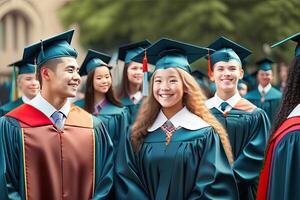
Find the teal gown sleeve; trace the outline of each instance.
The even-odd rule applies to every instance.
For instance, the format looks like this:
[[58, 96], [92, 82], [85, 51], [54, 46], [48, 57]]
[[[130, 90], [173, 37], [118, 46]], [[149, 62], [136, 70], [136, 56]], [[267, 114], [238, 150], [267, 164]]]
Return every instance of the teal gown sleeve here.
[[248, 199], [255, 199], [256, 193], [259, 174], [261, 168], [263, 163], [265, 150], [267, 143], [269, 135], [270, 125], [268, 118], [266, 114], [263, 110], [257, 108], [253, 112], [250, 119], [249, 117], [250, 122], [248, 128], [249, 133], [245, 139], [248, 141], [243, 148], [240, 154], [236, 159], [234, 163], [233, 168], [239, 189], [240, 193], [240, 198], [248, 196]]
[[117, 154], [115, 169], [115, 187], [114, 187], [116, 199], [121, 200], [129, 199], [136, 200], [149, 200], [146, 187], [140, 178], [139, 173], [137, 167], [136, 155], [132, 148], [129, 131], [127, 134], [124, 138], [124, 140], [121, 140], [119, 144], [119, 150]]
[[221, 143], [219, 137], [212, 128], [203, 128], [203, 130], [192, 131], [187, 133], [183, 128], [175, 132], [169, 145], [165, 145], [165, 133], [160, 129], [149, 134], [137, 155], [133, 152], [129, 138], [124, 144], [124, 150], [118, 152], [118, 159], [119, 163], [116, 167], [116, 193], [117, 199], [137, 199], [141, 200], [148, 199], [165, 199], [169, 200], [178, 199], [187, 199], [191, 200], [202, 199], [229, 199], [238, 199], [238, 192], [233, 173]]
[[98, 119], [94, 117], [93, 118], [94, 123], [95, 141], [95, 162], [96, 160], [95, 166], [96, 170], [95, 179], [95, 186], [93, 200], [101, 200], [108, 199], [108, 195], [109, 196], [113, 186], [114, 161], [113, 160], [113, 145], [105, 127], [103, 123]]
[[119, 141], [122, 140], [124, 134], [125, 135], [126, 135], [129, 127], [128, 114], [128, 109], [124, 107], [125, 108], [118, 108], [118, 112], [110, 114], [101, 114], [97, 117], [100, 118], [103, 122], [113, 143], [114, 149], [114, 158], [116, 155], [117, 150], [118, 152]]
[[[207, 137], [205, 142], [198, 140], [199, 145], [198, 149], [198, 156], [201, 158], [200, 165], [194, 165], [197, 172], [195, 185], [191, 193], [188, 198], [189, 200], [204, 199], [209, 199], [213, 200], [222, 199], [239, 199], [239, 196], [237, 187], [231, 167], [227, 159], [223, 146], [217, 133], [212, 129], [210, 135], [209, 133]], [[189, 175], [192, 177], [192, 174]], [[174, 194], [174, 198], [176, 197]]]
[[282, 138], [279, 142], [274, 150], [271, 163], [270, 173], [270, 177], [268, 191], [268, 200], [283, 200], [287, 199], [290, 200], [300, 200], [300, 170], [299, 172], [300, 165], [300, 129], [289, 133]]
[[18, 123], [15, 119], [7, 117], [2, 117], [0, 120], [0, 193], [0, 200], [13, 199], [25, 199], [25, 192], [24, 177], [22, 172], [23, 170], [23, 160], [22, 133], [19, 127]]
[[275, 118], [277, 113], [280, 106], [282, 96], [281, 92], [276, 89], [272, 87], [265, 97], [265, 98], [264, 102], [261, 102], [261, 96], [258, 90], [253, 91], [246, 95], [245, 98], [258, 107], [264, 110], [266, 113], [271, 123], [273, 122]]
[[140, 103], [135, 104], [128, 98], [122, 98], [121, 100], [124, 106], [128, 108], [128, 115], [129, 125], [132, 125], [135, 121], [137, 115], [140, 107], [142, 103], [142, 99], [141, 101], [138, 102]]
[[233, 169], [238, 186], [240, 195], [240, 199], [255, 199], [258, 181], [259, 173], [263, 163], [265, 150], [267, 143], [269, 135], [270, 124], [268, 118], [266, 114], [262, 109], [258, 108], [255, 109], [251, 112], [249, 112], [237, 109], [233, 109], [228, 112], [226, 116], [215, 108], [212, 108], [211, 111], [214, 115], [221, 123], [225, 128], [228, 134], [234, 156], [234, 160]]
[[0, 117], [4, 116], [4, 112], [2, 108], [0, 106]]
[[84, 109], [84, 105], [85, 103], [84, 99], [81, 99], [74, 102], [75, 105], [80, 107], [80, 108]]

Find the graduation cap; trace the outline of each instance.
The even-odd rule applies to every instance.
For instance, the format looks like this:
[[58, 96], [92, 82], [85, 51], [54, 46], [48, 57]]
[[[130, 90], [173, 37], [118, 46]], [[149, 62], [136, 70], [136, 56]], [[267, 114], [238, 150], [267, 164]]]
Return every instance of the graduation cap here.
[[[147, 83], [147, 77], [145, 77], [145, 72], [148, 70], [145, 70], [145, 66], [148, 63], [155, 65], [155, 71], [159, 69], [175, 68], [173, 67], [179, 68], [191, 73], [190, 64], [207, 54], [208, 50], [209, 49], [205, 48], [185, 43], [170, 39], [166, 38], [162, 38], [153, 44], [144, 51], [135, 56], [132, 60], [138, 62], [143, 62], [144, 79], [143, 90], [148, 88]], [[145, 97], [147, 92], [143, 92], [143, 94]]]
[[8, 66], [12, 67], [16, 67], [20, 70], [18, 70], [18, 75], [25, 74], [34, 74], [36, 70], [36, 66], [33, 64], [26, 62], [22, 60], [19, 60], [19, 61], [9, 64]]
[[[156, 42], [146, 49], [147, 55], [148, 63], [155, 65], [155, 70], [160, 69], [166, 69], [172, 67], [180, 68], [190, 73], [192, 72], [190, 66], [190, 64], [207, 54], [209, 48], [205, 48], [198, 46], [194, 45], [185, 43], [178, 41], [166, 38], [162, 38]], [[144, 55], [144, 51], [139, 54], [132, 59], [137, 62], [142, 62]]]
[[207, 76], [208, 75], [203, 72], [199, 70], [195, 70], [191, 72], [191, 75], [194, 77], [199, 78], [197, 79], [210, 78]]
[[211, 63], [212, 67], [216, 62], [223, 61], [227, 62], [231, 60], [235, 60], [241, 63], [242, 65], [242, 60], [249, 56], [252, 52], [246, 48], [235, 42], [229, 39], [222, 36], [208, 46], [208, 48], [213, 49], [216, 51], [210, 55]]
[[125, 62], [125, 64], [127, 64], [131, 62], [133, 57], [134, 57], [140, 53], [144, 51], [144, 49], [151, 45], [151, 43], [148, 39], [139, 42], [127, 44], [123, 46], [120, 47], [118, 51], [118, 59], [119, 59]]
[[262, 58], [264, 59], [261, 59], [258, 61], [256, 63], [258, 67], [258, 71], [259, 70], [267, 71], [272, 70], [272, 64], [274, 63], [271, 59], [267, 58]]
[[281, 45], [287, 42], [288, 41], [293, 40], [291, 41], [297, 42], [297, 45], [295, 49], [295, 55], [296, 57], [300, 55], [300, 32], [297, 33], [282, 40], [270, 46], [273, 48]]
[[85, 58], [80, 68], [79, 72], [80, 76], [82, 76], [86, 75], [98, 67], [104, 66], [109, 68], [109, 69], [113, 68], [107, 64], [110, 60], [111, 58], [112, 57], [106, 54], [89, 49]]
[[68, 31], [60, 34], [39, 42], [29, 46], [25, 47], [23, 55], [23, 60], [26, 61], [33, 62], [34, 59], [36, 59], [36, 63], [39, 68], [42, 64], [43, 64], [49, 60], [56, 58], [63, 57], [72, 57], [77, 58], [77, 53], [75, 49], [70, 46], [70, 45], [74, 31], [75, 30], [70, 30]]
[[19, 60], [19, 61], [12, 63], [7, 66], [12, 67], [13, 67], [13, 73], [12, 73], [10, 97], [10, 101], [15, 101], [18, 97], [18, 92], [16, 80], [17, 78], [17, 73], [16, 68], [18, 68], [18, 75], [27, 74], [35, 74], [36, 70], [36, 66], [23, 60]]
[[207, 74], [199, 70], [196, 70], [192, 71], [191, 75], [193, 76], [202, 89], [204, 89], [204, 87], [208, 88], [209, 90], [209, 78]]

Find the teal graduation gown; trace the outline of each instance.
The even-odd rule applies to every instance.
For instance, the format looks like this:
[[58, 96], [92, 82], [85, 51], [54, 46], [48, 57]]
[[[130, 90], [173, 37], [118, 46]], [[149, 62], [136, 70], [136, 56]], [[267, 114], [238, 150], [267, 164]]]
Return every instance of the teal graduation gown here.
[[140, 107], [142, 103], [142, 100], [139, 101], [139, 103], [135, 104], [130, 100], [132, 99], [125, 97], [127, 98], [123, 97], [125, 98], [121, 98], [121, 101], [124, 106], [128, 108], [129, 121], [129, 125], [132, 125], [135, 121], [137, 115]]
[[222, 124], [225, 128], [228, 134], [234, 157], [233, 169], [238, 186], [239, 189], [240, 199], [255, 199], [259, 174], [261, 168], [263, 163], [265, 150], [267, 143], [269, 134], [270, 124], [266, 113], [261, 109], [256, 107], [248, 101], [244, 99], [241, 99], [234, 108], [225, 114], [214, 107], [210, 109], [212, 113]]
[[281, 103], [282, 93], [278, 90], [273, 87], [271, 87], [271, 89], [266, 93], [264, 102], [261, 102], [261, 95], [258, 89], [253, 90], [247, 93], [244, 98], [245, 98], [251, 102], [258, 107], [264, 110], [269, 118], [271, 123], [273, 122], [275, 118]]
[[[118, 149], [119, 141], [123, 139], [128, 131], [129, 127], [128, 110], [126, 107], [119, 107], [109, 102], [101, 109], [100, 114], [97, 118], [101, 119], [101, 120], [105, 126], [112, 141], [114, 146], [114, 155], [115, 155]], [[77, 101], [74, 104], [82, 108], [84, 107], [84, 99], [81, 100]]]
[[[93, 118], [87, 113], [76, 106], [72, 106], [64, 127], [63, 133], [59, 133], [49, 118], [39, 111], [31, 106], [25, 104], [9, 113], [18, 112], [18, 120], [10, 116], [5, 116], [0, 119], [0, 200], [13, 199], [60, 199], [64, 198], [69, 199], [106, 199], [113, 186], [113, 145], [102, 123], [97, 118]], [[92, 144], [89, 146], [81, 146], [84, 144]], [[83, 198], [83, 196], [89, 196], [89, 198]]]
[[10, 102], [0, 107], [0, 117], [5, 115], [5, 114], [18, 107], [24, 103], [21, 97], [16, 100], [12, 102]]
[[181, 128], [175, 131], [169, 144], [166, 146], [166, 135], [161, 128], [149, 133], [146, 137], [142, 146], [137, 154], [133, 152], [131, 142], [129, 138], [119, 147], [123, 149], [118, 151], [118, 164], [115, 166], [116, 170], [115, 191], [118, 200], [128, 199], [133, 200], [178, 200], [205, 199], [218, 200], [216, 199], [229, 200], [238, 199], [238, 193], [232, 170], [227, 158], [219, 137], [212, 127], [205, 127], [194, 131]]
[[293, 200], [300, 200], [300, 173], [299, 169], [300, 165], [300, 130], [296, 130], [289, 133], [282, 138], [279, 142], [274, 150], [272, 158], [270, 174], [270, 179], [268, 191], [268, 200], [280, 200], [284, 199]]

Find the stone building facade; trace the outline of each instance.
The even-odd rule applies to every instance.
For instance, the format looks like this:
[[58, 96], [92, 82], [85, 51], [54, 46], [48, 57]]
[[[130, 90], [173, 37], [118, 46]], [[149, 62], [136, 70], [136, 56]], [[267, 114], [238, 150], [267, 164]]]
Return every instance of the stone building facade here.
[[[9, 64], [22, 58], [23, 50], [26, 45], [37, 42], [41, 39], [45, 39], [68, 29], [63, 27], [58, 16], [58, 10], [70, 0], [0, 0], [0, 82], [8, 78], [11, 71], [7, 66]], [[72, 45], [81, 52], [78, 43], [79, 33], [78, 29], [74, 35]], [[73, 29], [77, 27], [69, 27]], [[80, 52], [81, 57], [79, 59], [83, 56]]]

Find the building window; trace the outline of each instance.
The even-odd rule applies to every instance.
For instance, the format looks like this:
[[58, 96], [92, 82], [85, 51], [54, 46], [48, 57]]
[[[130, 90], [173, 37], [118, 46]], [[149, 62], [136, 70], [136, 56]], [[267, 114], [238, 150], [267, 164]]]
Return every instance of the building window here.
[[0, 20], [0, 49], [4, 51], [18, 51], [16, 50], [23, 48], [27, 43], [28, 45], [29, 33], [29, 22], [28, 20], [21, 12], [17, 11], [12, 11], [8, 13], [1, 19]]

